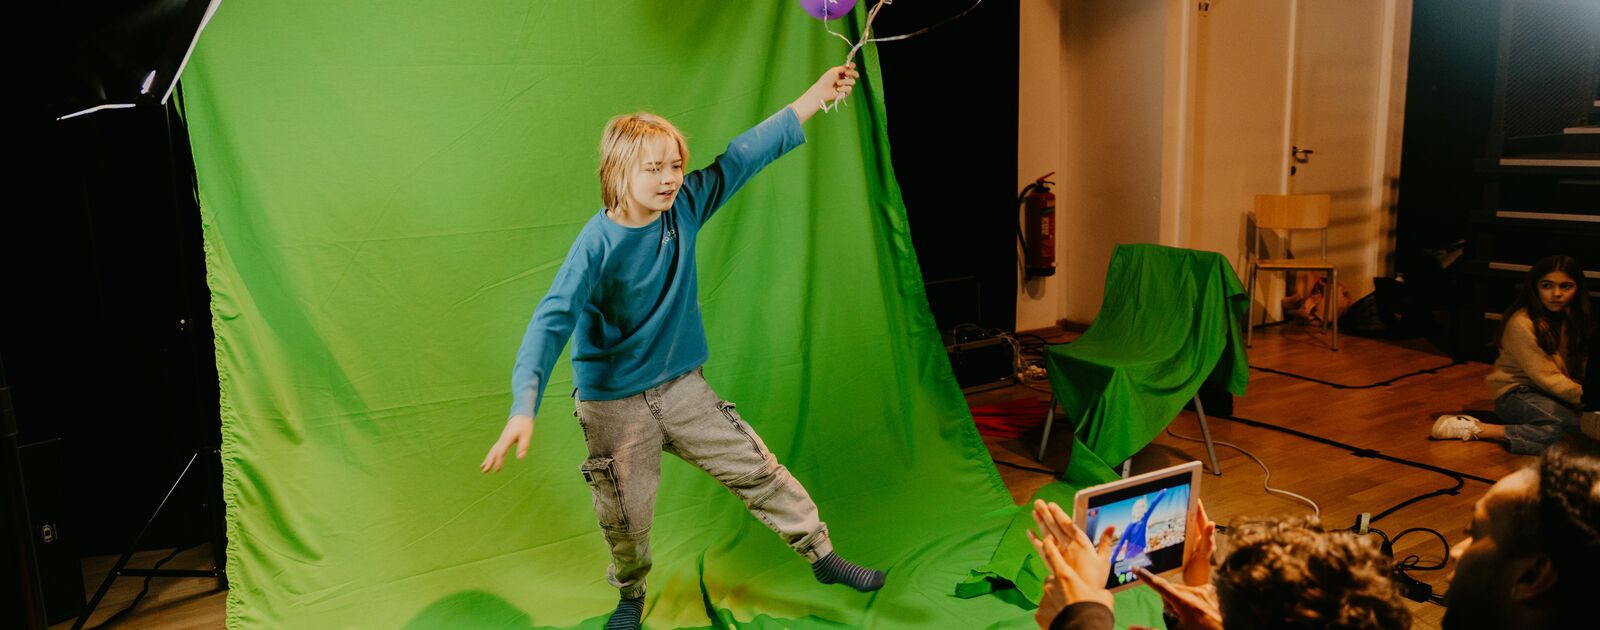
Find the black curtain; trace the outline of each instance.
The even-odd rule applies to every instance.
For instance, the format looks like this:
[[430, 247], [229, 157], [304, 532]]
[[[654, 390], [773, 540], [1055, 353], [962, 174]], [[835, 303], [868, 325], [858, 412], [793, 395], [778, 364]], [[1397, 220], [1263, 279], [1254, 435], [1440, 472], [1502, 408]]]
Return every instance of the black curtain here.
[[921, 0], [885, 5], [874, 24], [874, 36], [900, 35], [943, 23], [927, 33], [904, 40], [879, 44], [893, 166], [905, 201], [913, 239], [925, 281], [934, 282], [969, 276], [976, 278], [981, 294], [977, 325], [1013, 331], [1016, 305], [1016, 198], [1018, 83], [1018, 5], [1014, 2], [984, 2], [974, 7], [974, 0]]

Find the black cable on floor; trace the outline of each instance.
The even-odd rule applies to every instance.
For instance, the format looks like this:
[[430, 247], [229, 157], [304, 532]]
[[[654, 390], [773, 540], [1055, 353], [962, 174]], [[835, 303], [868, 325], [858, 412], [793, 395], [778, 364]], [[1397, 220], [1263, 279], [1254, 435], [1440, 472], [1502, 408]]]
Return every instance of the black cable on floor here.
[[1368, 389], [1387, 386], [1404, 379], [1424, 374], [1434, 374], [1443, 369], [1466, 363], [1466, 361], [1452, 360], [1451, 362], [1432, 368], [1426, 368], [1381, 381], [1363, 385], [1352, 385], [1333, 382], [1277, 369], [1252, 365], [1247, 367], [1260, 371], [1289, 377], [1325, 385], [1338, 389]]
[[1378, 513], [1371, 518], [1369, 522], [1375, 522], [1384, 517], [1400, 509], [1410, 505], [1435, 496], [1452, 495], [1458, 495], [1460, 490], [1465, 484], [1464, 478], [1456, 475], [1454, 487], [1449, 488], [1445, 488], [1422, 494], [1400, 502]]
[[1454, 478], [1468, 479], [1491, 485], [1494, 480], [1479, 476], [1433, 465], [1385, 454], [1375, 449], [1363, 448], [1282, 426], [1262, 421], [1232, 416], [1208, 414], [1212, 418], [1220, 418], [1254, 427], [1278, 431], [1346, 450], [1359, 457], [1365, 457], [1385, 460], [1433, 472]]
[[1406, 557], [1397, 564], [1397, 568], [1407, 571], [1413, 570], [1420, 571], [1431, 571], [1444, 569], [1448, 564], [1451, 546], [1443, 534], [1430, 528], [1414, 527], [1401, 531], [1389, 542], [1391, 547], [1395, 545], [1406, 535], [1413, 533], [1427, 533], [1435, 537], [1442, 544], [1443, 552], [1439, 561], [1431, 564], [1422, 564], [1421, 557], [1414, 554]]
[[1257, 420], [1219, 415], [1212, 415], [1208, 417], [1220, 418], [1254, 427], [1278, 431], [1348, 451], [1354, 456], [1380, 459], [1444, 475], [1453, 479], [1456, 483], [1452, 487], [1435, 490], [1402, 501], [1376, 514], [1369, 522], [1375, 522], [1407, 506], [1435, 496], [1458, 495], [1467, 478], [1492, 486], [1495, 481], [1487, 478], [1416, 461], [1385, 454], [1375, 449], [1362, 448], [1301, 431]]
[[1393, 560], [1394, 548], [1404, 536], [1413, 533], [1427, 533], [1433, 535], [1442, 545], [1443, 553], [1439, 562], [1423, 565], [1421, 555], [1411, 554], [1391, 565], [1391, 579], [1402, 596], [1417, 602], [1445, 605], [1446, 601], [1442, 594], [1433, 592], [1432, 586], [1409, 575], [1409, 571], [1428, 571], [1441, 570], [1447, 566], [1450, 553], [1450, 545], [1444, 535], [1433, 529], [1417, 527], [1405, 529], [1391, 539], [1383, 530], [1375, 527], [1362, 528], [1359, 522], [1356, 527], [1350, 530], [1360, 534], [1375, 534], [1381, 537], [1382, 542], [1380, 547], [1383, 554]]
[[[1458, 495], [1468, 479], [1490, 485], [1496, 482], [1484, 477], [1386, 454], [1374, 449], [1359, 447], [1321, 436], [1262, 421], [1234, 416], [1212, 414], [1207, 417], [1219, 418], [1253, 427], [1277, 431], [1348, 451], [1354, 456], [1379, 459], [1448, 476], [1456, 483], [1452, 486], [1424, 493], [1402, 501], [1375, 514], [1369, 522], [1374, 523], [1405, 507], [1436, 496]], [[995, 464], [1031, 472], [1061, 476], [1065, 472], [1021, 465], [999, 460], [993, 460]]]
[[[110, 626], [131, 612], [142, 600], [148, 594], [153, 576], [146, 576], [143, 582], [142, 588], [129, 604], [100, 623], [90, 630], [101, 630]], [[195, 546], [195, 545], [175, 548], [167, 555], [155, 563], [152, 569], [159, 569], [166, 563], [174, 558], [181, 552]]]
[[993, 460], [995, 464], [1009, 467], [1026, 471], [1052, 475], [1059, 478], [1065, 471], [1058, 471], [1041, 468], [1026, 466], [1000, 460]]

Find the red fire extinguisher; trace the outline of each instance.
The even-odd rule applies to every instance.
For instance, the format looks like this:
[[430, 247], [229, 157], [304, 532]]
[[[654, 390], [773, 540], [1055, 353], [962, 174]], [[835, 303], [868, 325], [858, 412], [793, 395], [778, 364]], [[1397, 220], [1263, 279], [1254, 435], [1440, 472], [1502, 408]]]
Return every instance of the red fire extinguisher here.
[[1050, 172], [1036, 179], [1021, 191], [1018, 201], [1019, 205], [1025, 204], [1023, 220], [1025, 226], [1019, 226], [1018, 235], [1022, 245], [1025, 262], [1024, 267], [1027, 278], [1050, 276], [1055, 274], [1055, 223], [1056, 197], [1049, 189], [1056, 183], [1046, 180], [1055, 172]]

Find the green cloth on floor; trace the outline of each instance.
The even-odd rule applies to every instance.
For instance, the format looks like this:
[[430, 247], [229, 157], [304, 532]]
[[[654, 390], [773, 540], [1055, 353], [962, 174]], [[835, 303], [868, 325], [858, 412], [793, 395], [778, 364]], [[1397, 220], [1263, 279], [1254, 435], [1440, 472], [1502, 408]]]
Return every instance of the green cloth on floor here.
[[[450, 2], [223, 2], [184, 76], [187, 121], [196, 161], [221, 384], [229, 629], [266, 628], [596, 628], [617, 601], [605, 578], [607, 553], [579, 467], [586, 450], [572, 413], [570, 363], [559, 360], [526, 457], [487, 477], [476, 468], [505, 421], [512, 361], [525, 325], [581, 227], [599, 208], [596, 146], [608, 117], [645, 108], [666, 115], [687, 134], [694, 168], [706, 165], [737, 134], [790, 103], [847, 50], [793, 2], [540, 2], [512, 0]], [[881, 73], [870, 45], [857, 58], [863, 77], [847, 106], [805, 124], [806, 143], [756, 176], [707, 226], [699, 243], [700, 299], [712, 354], [704, 373], [813, 495], [842, 556], [888, 572], [887, 586], [873, 595], [815, 583], [808, 566], [713, 479], [671, 456], [664, 457], [645, 621], [646, 628], [1030, 628], [1032, 611], [997, 598], [958, 599], [953, 585], [991, 556], [1008, 524], [1012, 504], [972, 423], [931, 316], [890, 160]], [[858, 33], [864, 7], [833, 28]]]
[[[1117, 245], [1107, 272], [1103, 305], [1093, 325], [1077, 340], [1048, 348], [1046, 357], [1052, 388], [1064, 411], [1064, 420], [1073, 427], [1070, 459], [1060, 482], [1043, 487], [1034, 497], [1069, 507], [1077, 490], [1121, 478], [1115, 468], [1156, 438], [1208, 380], [1242, 397], [1249, 375], [1241, 329], [1249, 307], [1244, 288], [1226, 259], [1216, 253], [1145, 244]], [[968, 597], [1014, 587], [1027, 601], [1036, 601], [1042, 588], [1043, 568], [1024, 536], [1033, 523], [1026, 510], [1016, 515], [993, 560], [969, 574], [958, 591]], [[1154, 593], [1141, 586], [1118, 594], [1116, 615], [1119, 628], [1129, 623], [1151, 624], [1131, 617], [1150, 612], [1143, 605]], [[1159, 600], [1155, 620], [1159, 622]]]
[[[1042, 561], [1034, 552], [1026, 536], [1026, 531], [1035, 527], [1031, 514], [1031, 502], [1036, 499], [1060, 504], [1069, 510], [1077, 490], [1092, 484], [1077, 486], [1065, 483], [1052, 483], [1040, 488], [1014, 516], [990, 562], [981, 568], [973, 570], [958, 587], [957, 596], [970, 598], [991, 595], [1023, 607], [1036, 608], [1042, 593], [1044, 580], [1047, 574]], [[1162, 604], [1158, 595], [1147, 587], [1140, 585], [1114, 594], [1115, 627], [1120, 629], [1135, 625], [1163, 628]]]

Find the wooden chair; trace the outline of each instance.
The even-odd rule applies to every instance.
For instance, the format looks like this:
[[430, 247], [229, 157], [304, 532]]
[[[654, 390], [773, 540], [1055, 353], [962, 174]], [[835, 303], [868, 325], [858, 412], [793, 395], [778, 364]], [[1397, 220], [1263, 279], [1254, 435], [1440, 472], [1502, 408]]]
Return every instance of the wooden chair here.
[[[1324, 322], [1332, 326], [1332, 350], [1338, 351], [1337, 292], [1337, 269], [1327, 258], [1328, 231], [1330, 212], [1330, 195], [1257, 195], [1254, 200], [1253, 221], [1256, 229], [1249, 246], [1249, 277], [1246, 289], [1252, 304], [1259, 271], [1295, 271], [1300, 272], [1323, 271], [1329, 279], [1324, 300], [1325, 315]], [[1267, 259], [1261, 258], [1262, 230], [1286, 230], [1290, 238], [1295, 230], [1321, 230], [1321, 256], [1317, 258], [1297, 258]], [[1247, 316], [1246, 347], [1250, 346], [1253, 340], [1253, 316]]]
[[[1146, 244], [1117, 244], [1107, 270], [1103, 302], [1093, 324], [1074, 342], [1047, 346], [1045, 360], [1053, 394], [1039, 448], [1039, 460], [1044, 462], [1059, 402], [1072, 429], [1073, 451], [1069, 458], [1086, 457], [1087, 465], [1101, 464], [1113, 468], [1120, 462], [1126, 477], [1131, 456], [1165, 430], [1189, 400], [1193, 400], [1212, 473], [1221, 474], [1204, 408], [1197, 394], [1208, 380], [1241, 395], [1248, 372], [1238, 323], [1248, 312], [1245, 291], [1230, 263], [1221, 254]], [[1069, 459], [1069, 468], [1080, 464]]]

